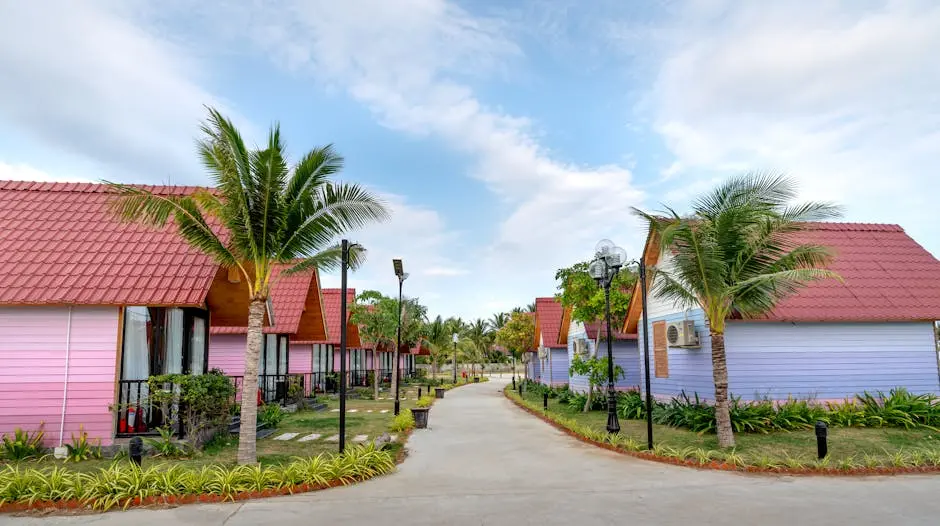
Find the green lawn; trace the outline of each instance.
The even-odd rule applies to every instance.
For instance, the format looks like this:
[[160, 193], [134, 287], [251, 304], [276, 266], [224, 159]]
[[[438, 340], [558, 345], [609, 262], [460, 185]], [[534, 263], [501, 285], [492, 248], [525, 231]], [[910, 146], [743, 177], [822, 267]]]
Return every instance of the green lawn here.
[[[929, 429], [869, 428], [848, 428], [834, 427], [829, 429], [829, 453], [832, 464], [848, 459], [863, 465], [866, 459], [879, 465], [891, 465], [894, 459], [892, 455], [899, 451], [931, 450], [940, 452], [940, 432]], [[813, 430], [760, 434], [736, 433], [736, 451], [750, 464], [763, 464], [769, 461], [798, 460], [803, 463], [810, 463], [816, 459], [816, 438]], [[718, 450], [717, 436], [713, 434], [699, 434], [683, 429], [653, 424], [654, 443], [668, 446], [675, 449], [700, 448], [707, 450]], [[586, 413], [566, 404], [560, 404], [554, 399], [549, 399], [549, 412], [575, 421], [598, 431], [606, 431], [607, 411], [593, 411]], [[646, 421], [620, 418], [621, 434], [645, 445], [647, 441]], [[541, 396], [526, 393], [525, 400], [541, 410], [542, 404]]]
[[[307, 457], [338, 452], [338, 443], [325, 441], [327, 437], [339, 434], [339, 413], [330, 410], [340, 406], [336, 397], [321, 396], [320, 400], [329, 406], [325, 411], [301, 411], [286, 415], [272, 435], [257, 442], [257, 451], [259, 462], [264, 465], [280, 463], [297, 456]], [[346, 430], [347, 446], [353, 445], [352, 439], [357, 435], [367, 435], [370, 441], [388, 431], [389, 426], [393, 419], [393, 399], [378, 400], [347, 400]], [[191, 458], [172, 460], [184, 465], [194, 467], [210, 464], [234, 465], [236, 456], [237, 438], [232, 435], [227, 443], [208, 447]], [[74, 470], [85, 471], [106, 467], [111, 463], [111, 459], [91, 460], [75, 463], [65, 463], [49, 455], [40, 461], [26, 461], [22, 464], [36, 467], [62, 465]], [[401, 411], [407, 411], [415, 405], [418, 385], [408, 386], [402, 385]], [[291, 432], [300, 433], [292, 441], [273, 440], [279, 435]], [[299, 438], [312, 433], [318, 433], [322, 435], [318, 440], [299, 442]], [[145, 457], [144, 463], [165, 462], [169, 460], [156, 457]], [[391, 445], [393, 453], [402, 447], [400, 443]], [[387, 390], [380, 393], [380, 397], [388, 397]], [[8, 462], [0, 461], [0, 467]], [[421, 384], [422, 392], [427, 387]]]

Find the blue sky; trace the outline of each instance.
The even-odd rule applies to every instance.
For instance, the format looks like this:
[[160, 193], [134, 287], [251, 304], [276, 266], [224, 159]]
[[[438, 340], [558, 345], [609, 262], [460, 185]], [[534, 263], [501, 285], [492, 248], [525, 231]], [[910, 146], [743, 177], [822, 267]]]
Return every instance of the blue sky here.
[[554, 270], [590, 256], [595, 241], [607, 236], [637, 255], [645, 233], [629, 213], [630, 206], [653, 209], [664, 203], [682, 209], [689, 199], [728, 176], [750, 169], [783, 170], [800, 181], [803, 197], [843, 203], [847, 220], [898, 223], [935, 255], [940, 249], [934, 200], [940, 138], [940, 6], [927, 0], [750, 2], [696, 0], [651, 2], [522, 0], [517, 2], [420, 0], [378, 1], [81, 1], [3, 2], [0, 14], [0, 178], [207, 184], [192, 148], [205, 103], [221, 108], [256, 142], [274, 120], [279, 121], [295, 156], [313, 145], [333, 142], [348, 162], [342, 178], [367, 184], [392, 206], [393, 221], [350, 235], [370, 248], [370, 262], [350, 280], [358, 288], [396, 289], [390, 259], [401, 256], [411, 274], [405, 292], [421, 297], [435, 315], [486, 316], [555, 292]]

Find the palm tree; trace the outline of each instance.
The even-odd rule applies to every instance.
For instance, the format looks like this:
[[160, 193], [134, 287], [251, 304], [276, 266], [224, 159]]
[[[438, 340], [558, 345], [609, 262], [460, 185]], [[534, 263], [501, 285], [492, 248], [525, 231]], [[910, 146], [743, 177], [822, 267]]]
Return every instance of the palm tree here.
[[475, 375], [475, 364], [479, 363], [481, 364], [491, 341], [488, 321], [481, 319], [477, 319], [470, 324], [466, 332], [466, 336], [470, 344], [465, 355], [471, 364], [471, 375]]
[[[344, 159], [330, 146], [314, 148], [289, 167], [278, 124], [273, 125], [264, 148], [249, 150], [232, 122], [210, 107], [208, 120], [200, 127], [204, 136], [198, 143], [198, 152], [215, 185], [214, 189], [198, 190], [187, 196], [156, 195], [142, 188], [110, 183], [117, 196], [112, 202], [113, 211], [124, 219], [161, 227], [172, 220], [183, 239], [225, 267], [237, 269], [247, 285], [249, 300], [247, 343], [241, 401], [241, 423], [237, 459], [240, 464], [256, 463], [256, 432], [258, 369], [265, 306], [272, 286], [272, 268], [276, 265], [287, 265], [286, 273], [338, 267], [342, 251], [335, 240], [344, 233], [387, 218], [389, 213], [378, 198], [358, 185], [331, 181], [330, 177], [341, 170]], [[358, 248], [350, 252], [352, 267], [358, 266], [364, 258], [364, 251]]]
[[805, 222], [835, 217], [840, 213], [839, 207], [826, 203], [789, 204], [796, 196], [794, 182], [779, 175], [755, 173], [733, 178], [694, 202], [692, 214], [682, 218], [671, 209], [658, 216], [634, 209], [634, 213], [648, 221], [651, 231], [660, 236], [661, 246], [671, 248], [672, 266], [669, 270], [654, 270], [653, 293], [659, 297], [689, 306], [699, 305], [707, 316], [711, 339], [717, 432], [720, 447], [732, 447], [734, 443], [728, 404], [728, 385], [724, 336], [726, 320], [730, 318], [757, 318], [771, 311], [781, 299], [797, 291], [810, 281], [838, 276], [824, 267], [832, 260], [829, 249], [818, 245], [793, 243], [793, 234], [802, 229]]
[[494, 313], [487, 322], [491, 331], [497, 331], [503, 327], [508, 319], [507, 313]]
[[528, 312], [532, 313], [536, 311], [536, 303], [534, 302], [529, 304], [526, 307], [526, 312]]

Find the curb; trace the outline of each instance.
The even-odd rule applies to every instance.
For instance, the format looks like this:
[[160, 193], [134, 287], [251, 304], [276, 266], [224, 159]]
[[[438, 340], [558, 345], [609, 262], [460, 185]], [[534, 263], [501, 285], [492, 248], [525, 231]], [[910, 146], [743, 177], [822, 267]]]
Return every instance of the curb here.
[[850, 477], [881, 476], [891, 476], [909, 474], [940, 474], [940, 466], [907, 466], [903, 467], [885, 466], [869, 468], [864, 467], [845, 470], [836, 468], [816, 468], [806, 467], [800, 468], [745, 466], [736, 466], [722, 462], [714, 461], [704, 464], [689, 459], [659, 456], [649, 451], [633, 451], [622, 449], [611, 444], [597, 441], [583, 436], [555, 421], [540, 411], [529, 407], [522, 401], [511, 396], [508, 391], [504, 391], [504, 396], [524, 411], [536, 417], [562, 432], [582, 442], [620, 454], [644, 460], [703, 470], [720, 471], [766, 475], [821, 476]]

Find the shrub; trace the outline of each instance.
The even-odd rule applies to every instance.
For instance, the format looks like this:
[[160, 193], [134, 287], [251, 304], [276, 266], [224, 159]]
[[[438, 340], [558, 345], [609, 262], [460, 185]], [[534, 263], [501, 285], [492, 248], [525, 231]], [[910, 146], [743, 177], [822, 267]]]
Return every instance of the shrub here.
[[421, 397], [416, 403], [416, 407], [421, 408], [426, 408], [431, 406], [434, 402], [435, 398], [432, 396], [426, 396]]
[[87, 432], [85, 432], [83, 426], [80, 426], [78, 438], [73, 433], [71, 436], [71, 443], [65, 445], [67, 452], [65, 462], [77, 462], [87, 460], [92, 458], [96, 459], [100, 459], [102, 455], [99, 438], [94, 445], [89, 442]]
[[0, 457], [9, 460], [19, 461], [41, 456], [43, 452], [42, 442], [44, 437], [43, 425], [40, 423], [40, 428], [33, 432], [25, 431], [19, 428], [15, 429], [12, 435], [4, 435], [0, 444]]
[[235, 396], [235, 388], [231, 380], [221, 370], [213, 369], [208, 374], [200, 375], [171, 374], [150, 377], [148, 382], [151, 402], [160, 407], [164, 415], [177, 414], [175, 408], [179, 408], [187, 437], [197, 444], [203, 439], [206, 432], [215, 430], [228, 422], [231, 412], [231, 406]]
[[[645, 400], [639, 391], [633, 390], [622, 393], [618, 393], [617, 404], [620, 416], [627, 419], [646, 419], [646, 405]], [[653, 400], [654, 407], [658, 403]]]
[[686, 427], [692, 431], [702, 433], [715, 431], [715, 414], [714, 407], [701, 401], [697, 393], [692, 400], [685, 392], [681, 392], [679, 396], [672, 399], [669, 403], [660, 405], [654, 408], [653, 419], [656, 423], [678, 427]]
[[812, 429], [817, 421], [827, 419], [827, 413], [824, 407], [819, 405], [813, 404], [806, 400], [798, 400], [788, 397], [787, 401], [776, 406], [774, 414], [772, 416], [772, 424], [774, 428], [781, 430], [789, 430]]
[[126, 507], [136, 498], [158, 497], [162, 496], [212, 494], [234, 500], [234, 495], [245, 492], [270, 490], [305, 484], [322, 486], [334, 482], [345, 484], [386, 473], [394, 469], [395, 463], [392, 455], [371, 445], [349, 447], [344, 454], [332, 456], [322, 455], [310, 458], [296, 458], [286, 464], [268, 467], [252, 466], [204, 466], [200, 468], [188, 468], [178, 465], [155, 464], [142, 469], [126, 462], [117, 462], [95, 472], [75, 472], [60, 467], [37, 469], [6, 466], [0, 470], [0, 503], [31, 503], [39, 501], [57, 501], [74, 500], [96, 509], [105, 510], [122, 505]]
[[355, 387], [352, 391], [353, 394], [360, 399], [369, 400], [373, 398], [374, 394], [372, 388], [366, 387]]
[[908, 429], [920, 426], [929, 426], [934, 427], [940, 425], [940, 405], [936, 396], [927, 394], [919, 395], [913, 395], [903, 388], [894, 388], [887, 395], [879, 390], [874, 396], [867, 391], [857, 397], [865, 416], [865, 425], [873, 427], [889, 426], [896, 427], [903, 427]]
[[284, 412], [280, 406], [276, 404], [265, 404], [258, 413], [258, 421], [273, 428], [278, 426], [285, 416]]
[[405, 411], [394, 417], [389, 429], [394, 432], [404, 432], [414, 428], [415, 422], [413, 416], [410, 411]]
[[173, 429], [169, 427], [162, 427], [157, 429], [161, 438], [144, 438], [144, 442], [153, 449], [153, 455], [172, 458], [187, 456], [191, 453], [186, 446], [176, 441], [173, 435]]

